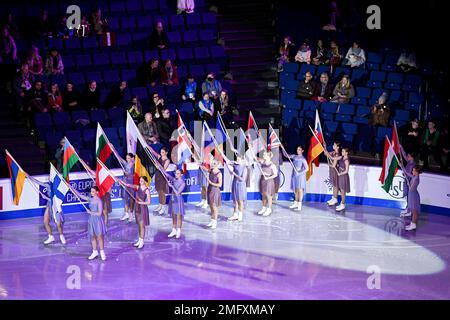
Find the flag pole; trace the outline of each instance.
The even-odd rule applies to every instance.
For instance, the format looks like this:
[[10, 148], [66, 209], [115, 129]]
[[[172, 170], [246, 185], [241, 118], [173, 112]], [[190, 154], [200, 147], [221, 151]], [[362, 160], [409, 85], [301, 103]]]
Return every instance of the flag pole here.
[[[317, 136], [310, 126], [308, 125], [309, 128], [319, 144], [322, 146], [323, 150], [325, 150], [325, 149]], [[334, 169], [335, 168], [336, 171], [339, 175], [339, 172], [335, 166], [331, 165]], [[329, 164], [330, 164], [331, 160], [330, 162], [331, 158], [330, 160], [326, 154], [326, 156], [328, 161], [330, 161]]]
[[223, 127], [224, 130], [227, 138], [230, 143], [231, 149], [235, 154], [236, 155], [238, 155], [238, 153], [236, 149], [235, 149], [231, 139], [229, 135], [226, 127], [220, 114], [219, 112], [217, 115], [222, 127]]

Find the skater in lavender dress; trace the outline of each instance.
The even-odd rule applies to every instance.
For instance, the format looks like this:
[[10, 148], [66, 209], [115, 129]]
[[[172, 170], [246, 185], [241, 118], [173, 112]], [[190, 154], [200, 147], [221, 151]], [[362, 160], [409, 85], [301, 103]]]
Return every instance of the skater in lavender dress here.
[[349, 152], [348, 148], [343, 148], [341, 153], [342, 157], [340, 160], [336, 161], [338, 163], [336, 166], [338, 169], [338, 188], [341, 194], [341, 204], [336, 207], [336, 211], [341, 211], [345, 209], [346, 199], [346, 193], [350, 193], [350, 186], [349, 171], [350, 163], [349, 156]]
[[[169, 192], [168, 185], [166, 180], [161, 172], [157, 169], [155, 176], [155, 188], [158, 194], [159, 203], [157, 207], [156, 207], [154, 211], [161, 215], [164, 214], [166, 207], [166, 196]], [[158, 160], [161, 166], [166, 171], [170, 164], [170, 160], [168, 157], [168, 152], [167, 148], [163, 147], [160, 152], [160, 156]]]
[[169, 185], [172, 190], [171, 196], [169, 202], [169, 212], [172, 217], [172, 232], [168, 236], [169, 238], [176, 237], [177, 239], [180, 238], [183, 218], [185, 214], [185, 209], [183, 196], [182, 194], [185, 188], [185, 184], [182, 171], [178, 168], [175, 172], [175, 177], [172, 177], [170, 174], [166, 173], [166, 177], [167, 177], [169, 181]]
[[217, 225], [218, 211], [221, 204], [221, 192], [220, 188], [222, 187], [222, 174], [219, 169], [219, 162], [216, 160], [212, 160], [211, 164], [211, 168], [208, 179], [208, 183], [207, 194], [208, 204], [211, 210], [211, 220], [208, 226], [212, 229], [216, 229]]
[[401, 212], [400, 216], [403, 217], [407, 217], [411, 216], [411, 211], [409, 207], [408, 206], [408, 199], [409, 189], [408, 184], [412, 183], [411, 182], [412, 171], [416, 165], [414, 158], [414, 154], [411, 152], [406, 153], [401, 144], [400, 147], [400, 152], [403, 158], [407, 161], [405, 166], [404, 167], [405, 172], [403, 172], [404, 178], [405, 176], [404, 191], [404, 196], [406, 196], [407, 200], [407, 205], [405, 209]]
[[273, 155], [271, 151], [267, 152], [267, 151], [263, 153], [263, 159], [260, 160], [260, 165], [262, 173], [261, 175], [259, 184], [263, 207], [258, 213], [258, 215], [269, 216], [272, 212], [272, 200], [275, 193], [275, 181], [274, 181], [278, 174], [277, 168], [272, 161]]
[[[134, 179], [135, 155], [129, 152], [126, 156], [126, 160], [119, 159], [124, 169], [124, 175], [123, 179], [126, 184], [134, 184]], [[122, 221], [126, 220], [130, 220], [132, 215], [134, 211], [134, 200], [131, 196], [134, 192], [133, 188], [126, 187], [128, 188], [124, 191], [123, 196], [125, 204], [124, 211], [124, 215], [119, 219]]]
[[304, 150], [303, 146], [297, 146], [297, 155], [291, 155], [289, 156], [294, 166], [292, 173], [291, 182], [291, 186], [295, 194], [295, 199], [293, 205], [290, 206], [291, 209], [295, 209], [297, 211], [301, 211], [302, 207], [302, 203], [306, 187], [306, 173], [308, 170], [308, 164], [303, 154]]
[[99, 189], [97, 186], [93, 186], [90, 191], [91, 197], [86, 197], [76, 192], [77, 197], [85, 201], [88, 201], [88, 205], [89, 209], [86, 211], [89, 213], [88, 226], [88, 233], [91, 239], [92, 250], [93, 248], [92, 254], [88, 258], [88, 260], [92, 260], [98, 257], [99, 253], [97, 249], [97, 243], [100, 250], [100, 256], [103, 261], [106, 260], [106, 257], [104, 249], [104, 237], [106, 233], [106, 227], [103, 217], [102, 219], [103, 211], [103, 206], [102, 201], [99, 196]]
[[412, 174], [405, 172], [410, 180], [410, 184], [408, 194], [408, 207], [412, 213], [412, 220], [409, 225], [405, 227], [405, 230], [410, 231], [417, 229], [417, 222], [421, 207], [421, 203], [420, 196], [418, 190], [418, 186], [420, 182], [420, 178], [419, 177], [422, 171], [420, 166], [415, 166], [412, 171]]
[[234, 205], [234, 209], [233, 216], [228, 219], [230, 221], [236, 221], [234, 220], [242, 221], [244, 204], [246, 200], [247, 196], [247, 190], [246, 192], [248, 170], [243, 157], [242, 156], [238, 156], [236, 161], [231, 164], [227, 165], [229, 171], [233, 178], [231, 188], [232, 198]]
[[336, 205], [338, 202], [337, 198], [338, 196], [338, 183], [337, 166], [334, 166], [335, 160], [338, 165], [338, 162], [341, 158], [341, 146], [339, 142], [334, 142], [333, 146], [333, 150], [332, 152], [328, 152], [325, 146], [325, 148], [324, 152], [328, 159], [329, 169], [329, 178], [333, 188], [333, 194], [332, 198], [326, 203], [330, 206]]
[[145, 231], [146, 226], [150, 225], [149, 213], [148, 206], [151, 202], [150, 192], [148, 188], [148, 178], [145, 176], [141, 176], [139, 179], [139, 185], [127, 185], [127, 186], [136, 190], [135, 195], [136, 200], [135, 205], [135, 214], [136, 222], [138, 225], [138, 234], [139, 238], [137, 242], [132, 245], [138, 249], [142, 249], [144, 245]]
[[109, 215], [112, 211], [111, 192], [112, 191], [108, 191], [101, 197], [103, 209], [103, 215], [105, 222], [106, 227], [108, 225]]
[[197, 178], [199, 186], [201, 189], [201, 201], [195, 205], [197, 206], [195, 207], [201, 207], [202, 209], [206, 209], [208, 205], [207, 198], [207, 189], [208, 185], [207, 176], [207, 172], [209, 172], [209, 167], [205, 166], [195, 154], [195, 151], [193, 154], [194, 161], [199, 164], [198, 174], [198, 178]]

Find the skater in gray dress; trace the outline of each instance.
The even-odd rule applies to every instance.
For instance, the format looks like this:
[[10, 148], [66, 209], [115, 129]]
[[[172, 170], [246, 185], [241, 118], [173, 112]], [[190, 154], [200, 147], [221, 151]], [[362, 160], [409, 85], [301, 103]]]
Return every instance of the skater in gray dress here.
[[[158, 169], [155, 174], [155, 188], [158, 194], [159, 203], [157, 207], [156, 207], [154, 211], [161, 215], [165, 214], [166, 204], [166, 196], [169, 192], [168, 185], [166, 180], [161, 172]], [[167, 148], [163, 147], [160, 152], [160, 156], [158, 161], [163, 169], [166, 171], [170, 164], [170, 160], [168, 157], [168, 152]]]
[[297, 146], [297, 155], [291, 155], [289, 156], [294, 166], [292, 173], [291, 182], [291, 186], [293, 190], [295, 195], [295, 199], [293, 205], [290, 206], [291, 209], [295, 209], [297, 211], [301, 211], [302, 207], [302, 203], [306, 187], [306, 174], [308, 170], [308, 164], [306, 160], [303, 155], [304, 150], [303, 146]]
[[242, 221], [243, 214], [244, 204], [247, 198], [247, 190], [246, 192], [248, 170], [243, 157], [242, 156], [238, 156], [236, 161], [226, 165], [232, 177], [232, 183], [231, 190], [232, 198], [234, 205], [234, 209], [233, 216], [228, 219], [230, 221], [236, 221], [234, 220]]
[[103, 208], [103, 215], [105, 222], [106, 227], [108, 225], [109, 215], [112, 211], [111, 192], [112, 191], [108, 191], [101, 197]]
[[407, 200], [407, 205], [406, 207], [400, 214], [401, 217], [407, 217], [411, 216], [411, 211], [409, 207], [408, 206], [408, 199], [409, 189], [408, 184], [412, 183], [411, 182], [412, 171], [416, 165], [414, 158], [415, 155], [411, 152], [407, 152], [406, 153], [401, 144], [400, 146], [400, 152], [402, 156], [406, 161], [406, 165], [404, 167], [405, 172], [403, 172], [404, 178], [405, 178], [404, 189], [404, 196], [406, 196]]
[[169, 185], [172, 190], [171, 196], [169, 202], [169, 212], [172, 217], [172, 232], [168, 236], [169, 238], [176, 237], [177, 239], [180, 238], [183, 218], [185, 214], [185, 209], [183, 196], [182, 194], [185, 188], [185, 184], [182, 171], [178, 168], [175, 172], [175, 177], [172, 177], [170, 174], [166, 173], [166, 177], [167, 177], [169, 181]]
[[277, 168], [272, 161], [273, 154], [269, 151], [263, 152], [263, 157], [260, 161], [260, 164], [262, 173], [260, 179], [259, 186], [262, 197], [262, 202], [263, 208], [258, 213], [258, 215], [269, 216], [272, 212], [272, 201], [275, 194], [275, 181], [274, 181], [278, 174]]
[[412, 174], [405, 172], [410, 179], [410, 183], [408, 195], [408, 207], [412, 213], [412, 220], [409, 225], [405, 227], [405, 230], [410, 231], [417, 229], [417, 224], [418, 216], [420, 212], [421, 205], [420, 196], [418, 190], [418, 186], [420, 182], [420, 178], [419, 177], [422, 171], [420, 166], [415, 166], [412, 171]]
[[211, 168], [208, 179], [207, 198], [211, 211], [211, 221], [207, 226], [212, 229], [216, 229], [217, 225], [218, 211], [221, 204], [221, 193], [220, 189], [222, 186], [222, 174], [219, 168], [219, 162], [214, 159], [211, 163]]
[[350, 166], [349, 156], [349, 152], [348, 148], [343, 148], [341, 154], [341, 160], [335, 161], [335, 165], [338, 169], [338, 188], [341, 194], [341, 204], [336, 207], [336, 211], [341, 211], [345, 209], [346, 199], [346, 193], [350, 193], [349, 165]]
[[328, 159], [329, 169], [329, 178], [333, 188], [333, 194], [332, 198], [326, 203], [330, 206], [336, 205], [338, 202], [338, 178], [337, 171], [338, 167], [334, 166], [335, 160], [338, 165], [339, 163], [338, 161], [342, 158], [341, 153], [341, 146], [339, 142], [334, 142], [333, 145], [333, 151], [329, 153], [326, 149], [326, 145], [325, 148], [324, 152]]
[[198, 172], [197, 181], [198, 179], [198, 184], [201, 190], [201, 201], [195, 205], [197, 206], [195, 207], [202, 207], [200, 208], [205, 209], [208, 207], [207, 194], [208, 183], [207, 179], [207, 175], [209, 171], [210, 168], [204, 165], [201, 160], [197, 157], [195, 152], [191, 154], [193, 154], [193, 158], [195, 162], [199, 165]]

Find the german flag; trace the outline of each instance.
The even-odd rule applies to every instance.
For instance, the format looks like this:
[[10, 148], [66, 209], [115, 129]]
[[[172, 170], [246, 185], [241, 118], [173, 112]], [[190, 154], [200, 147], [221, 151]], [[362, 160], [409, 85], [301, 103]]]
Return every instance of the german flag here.
[[142, 176], [146, 176], [150, 184], [152, 174], [154, 174], [155, 170], [154, 166], [151, 161], [145, 150], [145, 146], [142, 142], [138, 136], [136, 147], [135, 163], [134, 178], [134, 183], [137, 184], [139, 183], [139, 178]]

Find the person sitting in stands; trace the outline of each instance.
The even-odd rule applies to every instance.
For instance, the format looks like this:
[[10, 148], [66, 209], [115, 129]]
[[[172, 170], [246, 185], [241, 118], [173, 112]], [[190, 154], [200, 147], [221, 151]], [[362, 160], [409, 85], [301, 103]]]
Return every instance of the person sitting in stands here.
[[320, 65], [324, 63], [326, 59], [326, 50], [324, 46], [323, 42], [320, 38], [317, 43], [317, 45], [314, 51], [314, 53], [312, 59], [312, 64], [316, 65]]
[[283, 70], [283, 65], [290, 62], [294, 60], [294, 45], [291, 41], [291, 38], [288, 36], [286, 36], [283, 41], [283, 42], [280, 46], [278, 52], [280, 56], [278, 58], [278, 72], [284, 71]]
[[194, 78], [191, 74], [188, 74], [187, 79], [187, 80], [181, 90], [181, 97], [183, 101], [188, 101], [195, 102], [198, 95], [198, 90], [197, 83]]
[[310, 64], [311, 60], [311, 50], [307, 42], [304, 42], [299, 49], [294, 59], [297, 62], [301, 63], [305, 63]]
[[92, 29], [93, 34], [101, 34], [106, 31], [107, 23], [107, 19], [102, 17], [102, 13], [100, 8], [98, 6], [94, 11], [91, 16], [90, 23], [93, 27], [93, 31]]
[[428, 171], [429, 167], [429, 156], [432, 154], [436, 163], [443, 167], [443, 163], [440, 154], [439, 146], [438, 145], [440, 137], [440, 133], [438, 129], [437, 131], [436, 125], [434, 120], [430, 120], [426, 129], [423, 135], [422, 140], [420, 155], [423, 162], [423, 169]]
[[48, 105], [50, 110], [58, 112], [64, 111], [63, 108], [63, 99], [61, 94], [59, 90], [58, 84], [52, 84], [48, 93]]
[[198, 103], [199, 115], [201, 119], [207, 121], [213, 118], [215, 110], [214, 105], [207, 92], [206, 91], [203, 95], [203, 99]]
[[195, 4], [194, 0], [177, 0], [177, 14], [186, 13], [191, 14], [189, 13], [194, 13], [195, 5]]
[[327, 58], [326, 63], [331, 65], [332, 70], [333, 70], [338, 66], [340, 65], [342, 59], [342, 55], [340, 51], [339, 47], [336, 42], [337, 41], [331, 41], [330, 44], [330, 49], [327, 53]]
[[34, 80], [34, 76], [29, 72], [29, 68], [27, 63], [23, 63], [19, 72], [15, 75], [13, 83], [13, 91], [15, 100], [15, 104], [18, 108], [16, 115], [17, 114], [25, 110], [26, 98], [28, 96], [27, 92], [32, 88], [32, 84], [31, 84]]
[[30, 73], [36, 76], [37, 75], [42, 75], [44, 70], [43, 61], [43, 60], [39, 53], [39, 49], [35, 46], [33, 45], [30, 50], [27, 60], [28, 66], [29, 64], [29, 69]]
[[159, 95], [156, 91], [152, 96], [152, 100], [150, 102], [150, 111], [153, 117], [156, 119], [160, 118], [162, 113], [162, 109], [164, 108], [164, 99], [159, 97]]
[[0, 64], [14, 64], [17, 60], [17, 51], [16, 44], [14, 38], [10, 35], [9, 30], [5, 27], [3, 28], [2, 29], [2, 33], [0, 39], [1, 46], [0, 51]]
[[132, 97], [130, 105], [127, 109], [130, 114], [132, 118], [135, 123], [136, 124], [140, 123], [143, 119], [142, 111], [142, 107], [140, 101], [139, 102], [139, 97], [135, 95], [135, 96]]
[[144, 77], [144, 81], [143, 85], [149, 85], [153, 87], [160, 83], [160, 77], [159, 60], [154, 58], [149, 61], [148, 65], [144, 66], [145, 70], [143, 71]]
[[168, 86], [175, 85], [179, 85], [178, 75], [177, 70], [177, 66], [173, 65], [170, 59], [167, 59], [164, 64], [163, 68], [161, 70], [161, 83], [164, 85], [170, 85]]
[[160, 141], [166, 148], [170, 149], [170, 141], [172, 134], [177, 128], [177, 119], [171, 115], [170, 109], [166, 108], [165, 107], [162, 111], [162, 116], [157, 122], [157, 129], [159, 136]]
[[308, 100], [312, 98], [316, 85], [314, 81], [312, 80], [313, 78], [312, 74], [309, 71], [305, 73], [305, 79], [300, 82], [297, 92], [297, 98], [304, 99], [308, 99]]
[[95, 80], [91, 80], [84, 94], [83, 101], [83, 106], [87, 109], [94, 110], [99, 109], [101, 105], [100, 100], [100, 91], [97, 87], [97, 84]]
[[72, 111], [76, 110], [80, 108], [80, 96], [78, 92], [74, 87], [73, 83], [69, 81], [70, 82], [67, 82], [65, 91], [63, 93], [63, 109], [67, 111]]
[[125, 90], [127, 89], [127, 82], [123, 80], [121, 80], [118, 85], [114, 86], [109, 93], [105, 101], [104, 106], [106, 109], [118, 107], [123, 107], [125, 94]]
[[313, 95], [312, 100], [322, 102], [326, 102], [331, 100], [333, 96], [333, 92], [334, 88], [329, 79], [328, 73], [324, 72], [320, 75], [320, 83], [315, 86], [315, 89]]
[[61, 55], [59, 53], [56, 48], [51, 48], [49, 54], [47, 55], [45, 67], [45, 74], [50, 76], [53, 75], [64, 74], [64, 67]]
[[332, 102], [343, 104], [351, 102], [350, 101], [355, 95], [354, 87], [353, 86], [350, 82], [349, 76], [348, 75], [344, 75], [341, 80], [338, 84], [337, 83], [333, 92], [333, 98], [331, 99], [331, 103]]
[[156, 123], [153, 121], [153, 117], [151, 113], [146, 113], [145, 116], [144, 121], [142, 122], [138, 125], [138, 129], [146, 141], [147, 143], [152, 144], [157, 143], [159, 140], [159, 136]]
[[421, 131], [419, 127], [419, 123], [418, 119], [413, 119], [408, 123], [401, 128], [400, 127], [399, 134], [401, 139], [401, 143], [405, 150], [411, 151], [413, 153], [418, 155], [421, 143]]
[[217, 100], [219, 96], [219, 94], [222, 90], [222, 86], [220, 82], [219, 81], [215, 79], [215, 75], [213, 73], [209, 73], [207, 76], [206, 80], [203, 82], [202, 87], [202, 94], [208, 93], [210, 99]]
[[349, 66], [352, 68], [356, 68], [361, 66], [365, 64], [366, 59], [364, 50], [360, 47], [358, 42], [354, 42], [352, 46], [348, 51], [345, 57], [344, 64]]
[[416, 60], [416, 56], [415, 53], [407, 50], [404, 50], [401, 54], [397, 62], [397, 66], [404, 72], [409, 72], [417, 70], [418, 68]]
[[389, 123], [390, 113], [390, 109], [386, 103], [387, 97], [387, 95], [385, 91], [378, 99], [378, 101], [372, 106], [369, 120], [368, 124], [372, 126], [380, 126], [387, 127]]
[[53, 31], [53, 27], [48, 15], [47, 11], [43, 10], [37, 20], [33, 26], [33, 29], [36, 34], [37, 37], [42, 37], [40, 38], [48, 37], [52, 37]]
[[150, 37], [150, 49], [163, 49], [167, 48], [169, 42], [168, 39], [167, 35], [163, 27], [162, 22], [158, 21], [156, 24], [154, 29]]

